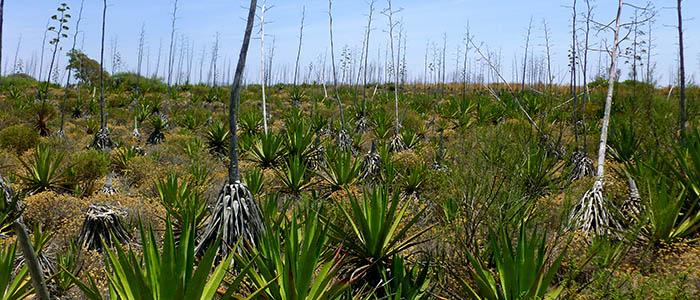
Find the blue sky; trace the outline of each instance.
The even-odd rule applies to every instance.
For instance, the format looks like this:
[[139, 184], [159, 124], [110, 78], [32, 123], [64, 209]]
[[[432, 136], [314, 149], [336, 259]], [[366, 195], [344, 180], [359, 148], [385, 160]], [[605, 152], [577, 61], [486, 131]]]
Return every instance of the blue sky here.
[[[407, 64], [411, 78], [422, 76], [426, 43], [433, 42], [441, 46], [443, 33], [447, 36], [447, 70], [454, 69], [458, 48], [463, 49], [464, 28], [469, 21], [474, 39], [502, 54], [503, 74], [510, 79], [513, 61], [522, 57], [525, 33], [529, 19], [533, 19], [532, 45], [535, 56], [544, 54], [542, 23], [545, 19], [551, 28], [551, 35], [554, 72], [558, 79], [566, 78], [567, 51], [570, 40], [571, 1], [549, 0], [432, 0], [394, 0], [393, 6], [402, 9], [396, 16], [402, 20], [407, 36]], [[159, 40], [162, 44], [161, 72], [163, 70], [169, 41], [172, 0], [108, 0], [108, 11], [105, 64], [110, 71], [110, 48], [114, 40], [123, 61], [122, 70], [132, 70], [136, 68], [138, 35], [143, 24], [146, 32], [146, 49], [150, 54], [150, 71], [154, 72]], [[198, 73], [202, 48], [209, 56], [216, 33], [220, 34], [220, 53], [219, 68], [226, 68], [225, 62], [238, 55], [248, 0], [180, 0], [176, 29], [179, 36], [183, 36], [194, 45], [194, 74]], [[274, 66], [276, 70], [292, 69], [296, 53], [298, 29], [302, 7], [306, 6], [306, 23], [301, 65], [306, 66], [318, 60], [328, 49], [327, 0], [268, 0], [267, 4], [275, 6], [266, 14], [266, 45], [270, 48], [274, 36], [275, 44]], [[5, 14], [2, 70], [11, 69], [20, 37], [19, 58], [26, 66], [33, 57], [38, 60], [45, 25], [60, 1], [5, 1]], [[674, 7], [676, 0], [659, 0], [653, 2], [659, 10], [654, 28], [656, 72], [660, 84], [666, 84], [677, 57], [676, 18]], [[360, 49], [368, 9], [366, 0], [334, 0], [334, 28], [336, 57], [346, 44], [352, 49]], [[700, 8], [700, 1], [685, 0], [686, 67], [690, 74], [696, 74], [700, 66], [700, 27], [696, 18]], [[98, 58], [102, 1], [86, 0], [80, 32], [84, 35], [84, 51], [92, 57]], [[371, 59], [379, 53], [383, 55], [388, 38], [386, 17], [378, 13], [386, 7], [386, 0], [377, 0], [370, 52]], [[607, 21], [612, 20], [617, 0], [596, 0], [596, 20]], [[249, 78], [257, 78], [259, 63], [259, 40], [253, 40], [247, 68]], [[80, 0], [69, 0], [74, 22], [77, 18]], [[610, 38], [610, 34], [602, 33], [592, 39]], [[62, 43], [63, 50], [71, 48], [69, 39]], [[629, 20], [631, 9], [627, 8], [625, 19]], [[597, 63], [597, 54], [594, 54], [592, 65]], [[61, 54], [61, 65], [65, 64], [65, 56]], [[209, 68], [207, 56], [204, 72]], [[627, 67], [621, 66], [624, 74]]]

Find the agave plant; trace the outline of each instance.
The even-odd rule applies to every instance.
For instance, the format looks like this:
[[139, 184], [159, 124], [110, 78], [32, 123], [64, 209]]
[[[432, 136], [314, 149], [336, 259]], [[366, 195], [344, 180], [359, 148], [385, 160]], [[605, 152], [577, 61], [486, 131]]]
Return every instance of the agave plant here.
[[686, 187], [680, 182], [673, 180], [654, 170], [650, 167], [642, 167], [640, 172], [645, 185], [645, 191], [648, 198], [646, 205], [646, 214], [649, 221], [646, 234], [652, 242], [671, 242], [676, 240], [693, 236], [700, 230], [700, 203], [698, 198], [688, 194]]
[[244, 174], [244, 182], [249, 189], [252, 195], [259, 195], [263, 188], [264, 184], [264, 180], [263, 173], [258, 169], [252, 169]]
[[283, 184], [285, 191], [295, 196], [297, 196], [304, 190], [311, 186], [311, 179], [306, 164], [299, 156], [293, 155], [288, 158], [283, 169], [277, 169], [276, 172]]
[[114, 150], [111, 154], [111, 164], [115, 171], [122, 172], [127, 169], [130, 161], [135, 157], [143, 155], [143, 151], [134, 146], [130, 147], [121, 147]]
[[161, 143], [165, 140], [165, 136], [163, 132], [168, 126], [168, 120], [159, 115], [151, 117], [150, 122], [153, 129], [147, 140], [147, 144], [156, 145]]
[[255, 111], [249, 111], [242, 114], [240, 119], [241, 133], [245, 135], [257, 135], [262, 127], [263, 121], [262, 114]]
[[392, 123], [387, 113], [384, 109], [377, 109], [371, 116], [371, 121], [373, 128], [373, 132], [376, 138], [381, 140], [385, 140], [391, 132]]
[[640, 147], [641, 141], [635, 132], [635, 124], [630, 120], [615, 120], [618, 122], [611, 122], [610, 137], [608, 143], [608, 148], [612, 157], [618, 162], [623, 163], [627, 163], [633, 161]]
[[305, 96], [305, 95], [304, 91], [299, 88], [295, 85], [290, 94], [290, 99], [292, 103], [293, 107], [298, 107], [301, 103]]
[[63, 190], [66, 177], [62, 165], [64, 157], [63, 153], [54, 150], [48, 146], [40, 143], [35, 149], [32, 161], [28, 162], [20, 160], [25, 170], [25, 174], [19, 176], [26, 185], [26, 189], [29, 194], [33, 194], [49, 190]]
[[420, 210], [412, 216], [407, 216], [408, 201], [401, 201], [397, 193], [391, 194], [385, 186], [377, 186], [371, 189], [364, 189], [361, 200], [349, 193], [348, 203], [349, 207], [345, 207], [343, 203], [337, 204], [351, 228], [350, 232], [340, 227], [332, 225], [332, 234], [335, 239], [344, 244], [349, 255], [348, 262], [354, 269], [352, 281], [363, 277], [365, 282], [377, 284], [381, 277], [382, 272], [391, 266], [393, 258], [414, 246], [425, 241], [419, 238], [433, 226], [427, 226], [418, 230], [413, 230], [416, 223], [422, 218], [423, 214]]
[[26, 264], [21, 265], [15, 273], [16, 243], [6, 243], [0, 250], [0, 299], [7, 300], [16, 300], [28, 298], [32, 293], [32, 288], [30, 285], [28, 268]]
[[471, 266], [470, 273], [473, 284], [461, 277], [456, 278], [460, 281], [467, 296], [472, 299], [556, 299], [564, 287], [551, 287], [556, 273], [560, 267], [565, 251], [554, 254], [551, 247], [546, 246], [547, 240], [547, 233], [539, 235], [536, 228], [531, 232], [526, 231], [526, 225], [522, 222], [519, 229], [519, 237], [515, 245], [506, 229], [501, 229], [496, 232], [491, 232], [489, 236], [489, 243], [495, 266], [495, 277], [488, 268], [489, 263], [482, 260], [475, 254], [467, 253], [468, 262]]
[[254, 161], [255, 161], [263, 168], [273, 167], [284, 154], [283, 139], [271, 132], [266, 134], [262, 134], [253, 147], [251, 152]]
[[436, 150], [432, 165], [431, 166], [433, 170], [445, 172], [449, 170], [449, 168], [446, 164], [447, 156], [447, 152], [444, 143], [444, 139], [443, 132], [441, 129], [440, 132], [437, 151]]
[[53, 293], [59, 296], [66, 296], [67, 292], [76, 284], [73, 280], [72, 274], [76, 274], [80, 272], [82, 268], [80, 261], [80, 255], [81, 249], [75, 242], [71, 242], [66, 249], [57, 253], [56, 264], [57, 264], [56, 273], [51, 278]]
[[400, 300], [414, 300], [431, 299], [435, 297], [430, 292], [430, 279], [428, 275], [430, 268], [429, 262], [423, 262], [422, 265], [418, 264], [411, 267], [407, 266], [406, 262], [401, 256], [397, 255], [392, 259], [392, 264], [390, 268], [382, 274], [383, 279], [386, 283], [381, 291], [381, 295], [376, 295], [380, 292], [375, 292], [375, 296], [382, 296], [387, 299]]
[[162, 203], [168, 214], [173, 220], [178, 233], [182, 230], [185, 223], [189, 220], [193, 220], [196, 228], [200, 228], [207, 212], [206, 203], [201, 194], [187, 180], [182, 180], [175, 174], [169, 174], [166, 178], [158, 180], [155, 185], [157, 192]]
[[318, 132], [321, 135], [325, 135], [327, 129], [329, 124], [328, 123], [328, 119], [322, 115], [315, 111], [310, 115], [309, 121], [311, 127], [314, 132]]
[[298, 156], [303, 159], [307, 159], [312, 154], [313, 150], [314, 133], [311, 127], [301, 116], [291, 116], [286, 123], [284, 145], [289, 156]]
[[[111, 138], [108, 126], [104, 90], [105, 90], [104, 69], [100, 67], [99, 83], [100, 95], [99, 99], [100, 117], [100, 126], [94, 137], [90, 147], [103, 151], [110, 151], [115, 145]], [[99, 66], [104, 66], [104, 42], [106, 22], [106, 17], [107, 5], [106, 1], [103, 1], [101, 43], [101, 49]], [[95, 90], [93, 90], [93, 99], [94, 97]]]
[[559, 180], [557, 175], [562, 166], [558, 162], [556, 158], [550, 156], [549, 152], [534, 145], [530, 145], [528, 150], [525, 154], [525, 158], [523, 164], [518, 168], [519, 172], [519, 178], [526, 195], [532, 198], [537, 198], [548, 194], [553, 188]]
[[359, 160], [355, 159], [349, 151], [333, 150], [329, 148], [326, 152], [325, 164], [322, 168], [321, 176], [330, 186], [335, 191], [352, 184], [359, 178], [360, 166]]
[[34, 126], [39, 132], [41, 136], [49, 136], [51, 133], [49, 127], [49, 122], [55, 117], [56, 113], [54, 108], [50, 103], [45, 101], [40, 101], [42, 102], [37, 103], [33, 109], [34, 111], [34, 121], [33, 119]]
[[[216, 266], [216, 247], [212, 247], [197, 261], [195, 251], [195, 233], [193, 219], [185, 224], [178, 241], [175, 237], [170, 222], [166, 222], [166, 230], [162, 247], [160, 247], [153, 229], [145, 230], [142, 224], [140, 230], [142, 238], [142, 255], [135, 253], [132, 249], [126, 250], [119, 246], [114, 250], [107, 249], [107, 258], [110, 299], [142, 299], [146, 300], [169, 299], [213, 299], [222, 283], [232, 260], [231, 256], [224, 259]], [[88, 299], [103, 299], [99, 290], [90, 276], [89, 282], [85, 283], [73, 278]], [[235, 291], [236, 285], [230, 285], [228, 289], [231, 294]], [[237, 278], [235, 282], [241, 282]]]
[[253, 290], [264, 290], [258, 297], [264, 299], [337, 299], [348, 286], [346, 282], [340, 281], [336, 278], [342, 268], [342, 258], [338, 250], [331, 258], [327, 258], [329, 247], [328, 224], [324, 225], [319, 219], [320, 208], [306, 208], [300, 213], [296, 211], [292, 214], [291, 219], [287, 219], [284, 228], [279, 231], [268, 230], [263, 234], [257, 247], [250, 250], [240, 258], [244, 265], [251, 265], [255, 267], [245, 268]]
[[678, 166], [678, 168], [673, 167], [675, 177], [678, 181], [683, 182], [687, 189], [692, 192], [695, 198], [700, 198], [700, 130], [696, 130], [687, 132], [685, 138], [683, 145], [675, 148], [673, 152], [675, 162]]
[[413, 130], [408, 128], [405, 128], [400, 132], [401, 140], [406, 150], [410, 150], [415, 149], [418, 147], [421, 140], [422, 139], [421, 134]]
[[206, 136], [208, 148], [211, 153], [221, 155], [225, 155], [227, 151], [228, 147], [228, 143], [230, 132], [224, 125], [222, 121], [216, 121], [208, 128], [205, 134]]
[[10, 185], [6, 182], [2, 176], [0, 176], [0, 234], [5, 234], [11, 230], [10, 226], [11, 227], [14, 222], [21, 214], [20, 207], [18, 206], [20, 197], [15, 194]]
[[472, 112], [477, 109], [477, 105], [468, 99], [464, 98], [451, 98], [443, 114], [448, 116], [453, 125], [453, 129], [462, 128], [467, 128], [473, 124]]
[[206, 120], [208, 116], [203, 112], [196, 110], [188, 110], [177, 120], [177, 124], [193, 132], [205, 124]]
[[425, 184], [427, 180], [427, 167], [421, 163], [420, 165], [416, 166], [409, 167], [402, 173], [401, 178], [402, 179], [401, 186], [401, 193], [403, 197], [419, 197], [420, 193], [424, 188]]

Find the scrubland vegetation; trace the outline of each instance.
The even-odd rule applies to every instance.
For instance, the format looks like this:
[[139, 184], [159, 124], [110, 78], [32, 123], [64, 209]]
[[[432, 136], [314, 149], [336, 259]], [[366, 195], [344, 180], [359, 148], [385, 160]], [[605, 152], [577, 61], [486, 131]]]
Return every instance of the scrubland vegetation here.
[[[615, 36], [606, 73], [594, 79], [583, 62], [589, 51], [574, 47], [571, 85], [559, 85], [550, 80], [526, 80], [524, 65], [522, 83], [507, 83], [471, 36], [465, 41], [494, 77], [494, 83], [469, 81], [466, 66], [462, 81], [434, 81], [406, 81], [401, 67], [388, 67], [385, 82], [367, 80], [367, 54], [353, 85], [338, 80], [334, 61], [331, 72], [312, 82], [297, 79], [298, 64], [291, 84], [242, 81], [255, 19], [257, 3], [251, 0], [245, 37], [231, 86], [167, 82], [135, 72], [110, 74], [103, 70], [104, 56], [93, 59], [74, 47], [69, 53], [69, 78], [66, 84], [18, 73], [0, 77], [0, 299], [10, 299], [340, 299], [698, 299], [700, 289], [700, 86], [686, 84], [681, 62], [679, 86], [659, 86], [648, 73], [637, 79], [637, 53], [633, 54], [635, 79], [619, 79], [626, 48], [633, 23], [625, 24], [620, 17], [629, 7], [620, 2], [618, 17], [604, 29]], [[70, 44], [70, 6], [59, 6], [52, 44]], [[387, 38], [402, 42], [392, 2], [380, 15], [388, 20]], [[373, 20], [379, 13], [371, 2], [364, 48], [366, 54]], [[390, 65], [401, 66], [401, 45], [391, 45]], [[329, 25], [332, 45], [332, 5], [329, 1]]]

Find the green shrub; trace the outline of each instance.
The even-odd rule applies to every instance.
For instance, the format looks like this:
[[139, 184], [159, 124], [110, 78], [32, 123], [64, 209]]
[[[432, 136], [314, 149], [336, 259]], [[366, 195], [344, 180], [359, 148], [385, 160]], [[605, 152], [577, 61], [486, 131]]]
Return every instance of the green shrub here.
[[18, 73], [1, 77], [0, 78], [0, 90], [6, 90], [10, 87], [14, 87], [22, 89], [26, 89], [37, 85], [37, 80], [27, 74], [21, 73]]
[[167, 89], [167, 85], [157, 78], [149, 78], [138, 75], [134, 73], [127, 73], [119, 73], [115, 74], [111, 77], [112, 83], [114, 87], [124, 91], [129, 91], [139, 89], [142, 91], [161, 92], [165, 92]]
[[0, 147], [13, 150], [18, 154], [20, 154], [36, 146], [39, 139], [38, 133], [33, 129], [25, 125], [17, 124], [0, 130]]
[[91, 193], [94, 189], [94, 182], [106, 175], [108, 171], [108, 167], [110, 163], [108, 155], [95, 149], [91, 149], [73, 153], [70, 157], [70, 163], [71, 167], [69, 172], [70, 180], [73, 184], [81, 186], [81, 190], [84, 192]]

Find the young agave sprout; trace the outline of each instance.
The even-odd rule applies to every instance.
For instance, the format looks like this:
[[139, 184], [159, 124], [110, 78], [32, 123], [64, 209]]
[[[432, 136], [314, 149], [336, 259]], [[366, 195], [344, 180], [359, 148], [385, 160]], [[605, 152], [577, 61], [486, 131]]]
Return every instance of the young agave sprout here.
[[239, 103], [242, 80], [257, 4], [257, 0], [251, 0], [248, 13], [245, 33], [231, 90], [229, 111], [230, 139], [231, 139], [229, 173], [228, 180], [222, 188], [217, 199], [214, 210], [208, 220], [203, 233], [196, 248], [196, 253], [204, 253], [211, 245], [219, 245], [218, 253], [219, 257], [226, 257], [232, 248], [243, 239], [243, 244], [254, 245], [264, 228], [261, 213], [249, 190], [245, 184], [241, 183], [238, 165], [236, 122], [237, 104]]
[[599, 147], [597, 171], [597, 178], [592, 188], [585, 193], [579, 202], [574, 208], [570, 217], [569, 222], [574, 228], [600, 235], [612, 233], [621, 227], [618, 222], [610, 212], [603, 195], [604, 181], [604, 170], [606, 150], [612, 103], [615, 82], [617, 78], [617, 68], [619, 41], [619, 34], [621, 26], [621, 17], [623, 4], [623, 0], [618, 0], [617, 16], [615, 22], [613, 46], [611, 52], [611, 65], [609, 71], [609, 81]]

